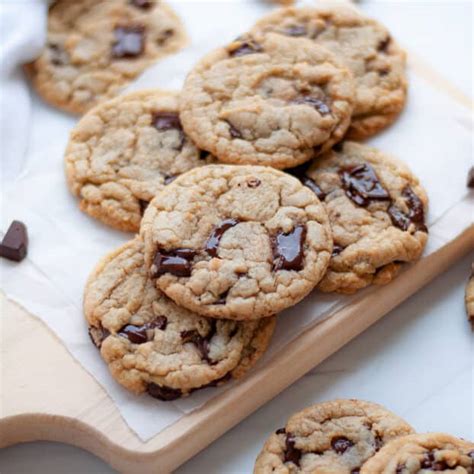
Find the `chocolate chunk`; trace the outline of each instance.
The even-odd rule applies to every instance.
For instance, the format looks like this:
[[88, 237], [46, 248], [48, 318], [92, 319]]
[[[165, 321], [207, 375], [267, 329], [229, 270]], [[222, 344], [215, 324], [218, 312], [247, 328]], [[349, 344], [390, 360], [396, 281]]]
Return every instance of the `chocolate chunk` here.
[[397, 465], [397, 467], [395, 473], [398, 474], [402, 474], [404, 469], [405, 469], [406, 466], [404, 465]]
[[314, 180], [306, 175], [306, 172], [312, 162], [308, 162], [293, 168], [285, 170], [286, 172], [299, 179], [303, 185], [311, 189], [322, 202], [325, 199], [326, 195], [317, 184]]
[[301, 25], [293, 25], [281, 31], [283, 34], [294, 37], [299, 37], [307, 35], [307, 30], [305, 26]]
[[387, 37], [379, 42], [377, 49], [380, 52], [386, 52], [388, 47], [391, 42], [391, 37], [388, 35]]
[[472, 167], [471, 167], [468, 173], [467, 183], [467, 187], [472, 188], [474, 188], [474, 166]]
[[246, 40], [238, 38], [231, 46], [229, 49], [229, 55], [232, 57], [238, 57], [246, 55], [258, 53], [263, 51], [262, 46], [256, 42], [250, 39]]
[[295, 465], [299, 467], [302, 454], [302, 451], [295, 447], [295, 439], [290, 433], [286, 438], [286, 448], [284, 454], [284, 462], [291, 462], [295, 464]]
[[139, 199], [140, 212], [142, 216], [143, 216], [149, 204], [149, 202], [141, 199]]
[[390, 196], [386, 189], [382, 186], [373, 168], [369, 164], [366, 163], [345, 168], [339, 170], [339, 175], [341, 179], [343, 188], [347, 196], [355, 203], [360, 206], [367, 206], [373, 201], [390, 201]]
[[331, 440], [331, 444], [332, 448], [336, 453], [341, 455], [345, 453], [350, 447], [354, 446], [354, 443], [347, 438], [343, 436], [339, 436], [341, 437], [335, 437]]
[[208, 158], [209, 154], [209, 152], [205, 150], [199, 150], [199, 159], [202, 160], [206, 160]]
[[452, 469], [457, 466], [448, 466], [448, 464], [444, 461], [437, 461], [435, 460], [435, 456], [433, 452], [429, 452], [424, 455], [424, 458], [421, 464], [422, 469], [423, 468], [428, 468], [434, 471], [441, 471], [445, 469]]
[[20, 262], [26, 257], [28, 248], [28, 236], [27, 229], [24, 223], [15, 220], [10, 225], [0, 244], [0, 257], [2, 257], [13, 261]]
[[291, 270], [298, 271], [303, 268], [304, 252], [303, 246], [305, 241], [307, 229], [305, 225], [297, 225], [291, 232], [287, 233], [281, 232], [272, 238], [272, 247], [274, 258], [273, 266], [274, 270]]
[[182, 396], [182, 391], [179, 389], [174, 389], [170, 387], [165, 386], [161, 386], [154, 383], [150, 383], [147, 387], [148, 394], [154, 398], [158, 399], [162, 401], [172, 401], [178, 399]]
[[111, 53], [113, 58], [134, 58], [139, 56], [144, 52], [145, 38], [145, 28], [142, 26], [118, 26], [114, 29], [115, 41], [113, 45]]
[[374, 443], [375, 451], [377, 452], [384, 446], [384, 442], [382, 437], [377, 433], [376, 433], [374, 437]]
[[152, 116], [152, 124], [157, 130], [162, 131], [166, 131], [175, 129], [182, 131], [182, 125], [178, 114], [171, 112], [155, 112]]
[[164, 178], [164, 184], [167, 185], [174, 181], [178, 176], [165, 175]]
[[424, 232], [428, 231], [424, 221], [425, 220], [423, 203], [410, 187], [406, 186], [402, 191], [402, 196], [406, 199], [409, 210], [408, 214], [399, 209], [395, 204], [391, 204], [387, 211], [394, 225], [405, 231], [407, 231], [410, 225], [413, 224], [417, 230]]
[[117, 334], [121, 336], [129, 339], [129, 341], [135, 344], [140, 344], [148, 342], [153, 336], [152, 331], [156, 328], [162, 330], [166, 329], [167, 325], [167, 318], [164, 316], [158, 316], [153, 320], [141, 326], [137, 326], [129, 324], [120, 329]]
[[226, 304], [226, 300], [229, 293], [230, 288], [229, 290], [225, 291], [224, 293], [220, 294], [218, 300], [213, 304], [220, 305]]
[[239, 223], [240, 221], [236, 219], [231, 218], [223, 221], [217, 226], [214, 229], [211, 235], [207, 241], [205, 247], [206, 252], [212, 257], [217, 257], [219, 244], [222, 237], [225, 232]]
[[197, 252], [191, 249], [181, 248], [183, 249], [176, 249], [168, 251], [162, 249], [158, 249], [153, 262], [151, 276], [155, 278], [166, 273], [170, 273], [176, 276], [183, 277], [187, 277], [191, 275], [192, 267], [192, 261]]
[[360, 467], [356, 467], [358, 468], [355, 468], [351, 470], [351, 474], [360, 474]]
[[153, 2], [149, 0], [130, 0], [130, 4], [138, 8], [145, 10], [149, 9], [152, 6]]
[[210, 342], [216, 332], [216, 323], [212, 320], [210, 331], [205, 337], [201, 336], [197, 330], [189, 330], [181, 332], [181, 336], [183, 343], [192, 342], [198, 349], [201, 354], [202, 358], [207, 362], [212, 365], [214, 362], [210, 358], [209, 354], [210, 348]]
[[61, 45], [54, 43], [49, 43], [47, 47], [48, 47], [50, 53], [51, 61], [53, 65], [60, 66], [65, 65], [69, 63], [69, 56], [68, 54]]
[[260, 186], [261, 182], [262, 181], [257, 178], [251, 178], [247, 180], [247, 186], [250, 188], [256, 188]]
[[240, 139], [244, 137], [243, 136], [240, 131], [236, 128], [235, 129], [234, 125], [229, 122], [227, 122], [229, 126], [229, 132], [232, 138]]
[[99, 349], [101, 348], [102, 342], [111, 334], [108, 330], [104, 328], [100, 325], [99, 327], [95, 327], [93, 326], [89, 327], [88, 332], [90, 338], [94, 345]]
[[278, 429], [274, 432], [278, 435], [282, 434], [286, 434], [286, 429], [284, 428], [280, 428]]
[[342, 142], [338, 142], [332, 146], [332, 150], [336, 151], [337, 152], [342, 152], [343, 150], [344, 143]]
[[332, 253], [332, 257], [335, 257], [339, 255], [344, 249], [345, 248], [337, 244], [334, 244]]
[[298, 104], [302, 104], [310, 106], [316, 109], [322, 116], [329, 115], [331, 111], [330, 107], [322, 100], [318, 98], [309, 96], [303, 96], [293, 100], [292, 103]]

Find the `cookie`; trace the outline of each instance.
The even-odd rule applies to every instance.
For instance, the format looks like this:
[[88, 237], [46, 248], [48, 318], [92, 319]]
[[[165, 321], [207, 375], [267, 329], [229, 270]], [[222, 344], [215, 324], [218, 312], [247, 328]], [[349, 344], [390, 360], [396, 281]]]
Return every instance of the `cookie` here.
[[384, 447], [372, 458], [365, 463], [361, 470], [361, 474], [407, 474], [439, 472], [462, 474], [472, 474], [474, 470], [474, 443], [459, 439], [449, 435], [440, 433], [429, 433], [427, 434], [416, 434], [393, 440]]
[[267, 317], [297, 303], [312, 290], [325, 273], [332, 249], [332, 238], [326, 213], [318, 198], [296, 179], [280, 171], [267, 167], [219, 165], [210, 165], [194, 169], [180, 176], [150, 203], [142, 221], [141, 232], [145, 242], [145, 258], [158, 287], [179, 305], [208, 317], [243, 320]]
[[472, 270], [471, 275], [466, 286], [465, 295], [465, 300], [466, 312], [469, 319], [474, 321], [474, 262], [472, 265]]
[[114, 378], [126, 388], [137, 394], [144, 392], [161, 400], [172, 400], [187, 395], [197, 389], [221, 384], [228, 380], [241, 377], [255, 364], [269, 344], [275, 325], [275, 317], [253, 322], [218, 321], [202, 317], [177, 306], [154, 286], [148, 275], [144, 262], [143, 242], [138, 237], [103, 258], [90, 277], [85, 290], [84, 308], [92, 339], [100, 351]]
[[105, 1], [87, 0], [57, 0], [49, 10], [47, 39], [45, 47], [39, 58], [29, 65], [27, 69], [34, 85], [40, 96], [50, 104], [66, 111], [77, 114], [84, 113], [103, 99], [112, 97], [160, 57], [175, 51], [186, 44], [186, 36], [181, 22], [174, 12], [162, 1], [148, 0], [109, 0]]
[[289, 8], [276, 11], [260, 20], [252, 30], [254, 32], [277, 32], [288, 37], [305, 37], [328, 49], [340, 58], [354, 75], [356, 87], [354, 109], [351, 126], [348, 131], [348, 138], [361, 139], [370, 136], [392, 123], [400, 113], [406, 101], [407, 87], [405, 68], [406, 59], [403, 51], [397, 44], [383, 25], [362, 15], [350, 6], [322, 6], [317, 8]]
[[355, 400], [335, 400], [314, 405], [292, 416], [284, 428], [277, 430], [267, 441], [257, 459], [253, 474], [288, 473], [311, 473], [354, 474], [359, 473], [361, 466], [383, 446], [392, 439], [412, 433], [412, 428], [400, 418], [377, 404]]
[[328, 214], [333, 234], [334, 246], [328, 271], [319, 285], [319, 289], [326, 292], [352, 293], [371, 284], [386, 284], [394, 278], [404, 262], [413, 262], [420, 257], [427, 241], [427, 229], [425, 223], [428, 199], [424, 190], [417, 179], [404, 164], [374, 148], [352, 142], [344, 142], [305, 168], [301, 167], [290, 171], [295, 174], [323, 201]]
[[70, 190], [80, 198], [80, 207], [84, 212], [117, 229], [134, 232], [138, 231], [142, 215], [150, 200], [178, 175], [190, 169], [216, 161], [209, 154], [198, 149], [183, 132], [177, 111], [178, 97], [176, 93], [152, 90], [133, 93], [104, 102], [87, 113], [72, 130], [65, 154], [66, 174]]
[[354, 91], [354, 82], [351, 74], [330, 52], [307, 39], [287, 38], [277, 34], [269, 34], [264, 36], [245, 36], [208, 54], [196, 65], [185, 81], [180, 104], [183, 128], [200, 148], [207, 150], [224, 163], [263, 165], [281, 168], [295, 166], [328, 149], [343, 137], [350, 121]]

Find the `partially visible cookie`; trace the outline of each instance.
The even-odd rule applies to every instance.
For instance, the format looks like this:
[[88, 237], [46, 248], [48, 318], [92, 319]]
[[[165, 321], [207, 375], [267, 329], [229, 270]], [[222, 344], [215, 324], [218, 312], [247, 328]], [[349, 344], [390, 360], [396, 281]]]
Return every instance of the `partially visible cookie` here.
[[456, 438], [450, 435], [439, 433], [429, 433], [427, 434], [415, 434], [393, 440], [384, 447], [372, 458], [365, 463], [361, 470], [361, 474], [409, 474], [439, 472], [462, 474], [472, 474], [474, 470], [474, 443]]
[[314, 405], [292, 416], [284, 428], [279, 429], [268, 439], [255, 464], [254, 474], [288, 473], [357, 474], [365, 461], [376, 453], [388, 442], [400, 436], [404, 436], [413, 432], [412, 428], [403, 420], [386, 409], [376, 404], [357, 400], [335, 400]]
[[466, 286], [465, 294], [465, 298], [466, 312], [469, 319], [474, 321], [474, 264], [473, 262], [472, 267], [471, 275]]
[[296, 179], [280, 171], [268, 167], [217, 165], [210, 165], [202, 168], [196, 168], [180, 176], [149, 204], [143, 219], [140, 232], [144, 239], [146, 262], [158, 287], [179, 305], [206, 316], [218, 318], [243, 320], [267, 317], [297, 303], [313, 289], [325, 273], [332, 249], [332, 238], [326, 213], [319, 199]]
[[109, 0], [105, 1], [87, 0], [57, 0], [49, 9], [47, 43], [40, 57], [27, 67], [33, 83], [39, 94], [49, 103], [63, 110], [79, 114], [85, 112], [103, 99], [115, 96], [119, 91], [160, 57], [177, 50], [185, 44], [186, 36], [181, 22], [174, 12], [161, 0]]
[[79, 197], [81, 210], [111, 226], [124, 231], [138, 231], [142, 215], [149, 201], [177, 176], [195, 167], [205, 165], [216, 161], [209, 154], [198, 149], [183, 132], [179, 118], [177, 93], [149, 90], [129, 94], [102, 103], [86, 114], [72, 130], [65, 154], [66, 175], [69, 187], [74, 194]]
[[156, 288], [148, 276], [144, 262], [143, 243], [138, 237], [105, 257], [98, 265], [88, 280], [84, 297], [84, 308], [92, 340], [100, 350], [102, 355], [115, 379], [126, 388], [138, 394], [146, 391], [152, 396], [161, 400], [173, 400], [200, 388], [217, 385], [231, 379], [240, 377], [255, 364], [269, 344], [275, 325], [275, 317], [253, 322], [216, 321], [204, 318], [177, 306]]
[[354, 82], [351, 74], [332, 53], [304, 38], [287, 38], [274, 33], [262, 36], [244, 36], [225, 47], [219, 48], [206, 56], [195, 66], [186, 79], [181, 96], [181, 118], [184, 129], [198, 146], [214, 154], [220, 161], [233, 164], [246, 164], [263, 165], [281, 168], [295, 166], [328, 149], [343, 137], [349, 125], [354, 92]]
[[328, 49], [340, 58], [353, 74], [355, 81], [355, 99], [353, 117], [348, 133], [349, 138], [358, 139], [365, 138], [372, 135], [393, 122], [403, 108], [406, 99], [407, 85], [405, 69], [405, 54], [391, 36], [386, 28], [376, 21], [366, 17], [350, 6], [332, 6], [297, 8], [293, 7], [273, 12], [260, 20], [252, 30], [254, 32], [277, 32], [288, 37], [305, 37]]
[[427, 241], [427, 229], [425, 223], [428, 202], [427, 195], [417, 179], [403, 163], [373, 148], [353, 142], [344, 142], [313, 162], [307, 169], [299, 168], [290, 171], [298, 176], [322, 200], [328, 213], [334, 240], [334, 247], [329, 268], [319, 287], [322, 291], [329, 292], [352, 293], [371, 284], [385, 284], [393, 279], [404, 262], [413, 262], [420, 257]]

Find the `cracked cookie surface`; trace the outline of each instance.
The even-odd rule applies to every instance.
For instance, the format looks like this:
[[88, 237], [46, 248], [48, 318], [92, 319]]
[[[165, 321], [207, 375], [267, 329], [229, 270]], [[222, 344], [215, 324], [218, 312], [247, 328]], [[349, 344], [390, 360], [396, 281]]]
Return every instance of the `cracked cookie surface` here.
[[105, 98], [111, 98], [161, 56], [174, 52], [186, 44], [186, 37], [181, 22], [174, 12], [162, 1], [124, 0], [110, 0], [98, 2], [94, 0], [58, 0], [50, 8], [48, 18], [48, 30], [45, 48], [39, 58], [28, 66], [27, 70], [38, 93], [49, 103], [63, 110], [78, 114], [83, 113]]
[[407, 435], [413, 432], [412, 428], [403, 420], [386, 409], [376, 404], [357, 400], [335, 400], [314, 405], [292, 416], [284, 428], [279, 429], [268, 439], [255, 464], [254, 474], [284, 474], [309, 473], [356, 474], [367, 459], [375, 454], [384, 444], [397, 437]]
[[378, 22], [364, 16], [350, 7], [338, 6], [326, 7], [322, 6], [317, 8], [290, 8], [279, 10], [261, 19], [251, 31], [256, 32], [276, 32], [291, 37], [305, 37], [328, 49], [340, 58], [353, 74], [355, 81], [355, 99], [353, 116], [348, 132], [348, 138], [359, 139], [365, 138], [374, 134], [394, 121], [404, 106], [406, 100], [407, 84], [405, 69], [405, 54], [393, 39], [386, 28]]
[[84, 308], [91, 338], [100, 351], [114, 378], [126, 388], [138, 394], [146, 391], [153, 397], [167, 401], [184, 396], [199, 388], [218, 385], [228, 380], [241, 377], [253, 366], [268, 347], [275, 325], [275, 317], [249, 322], [219, 321], [202, 317], [178, 306], [157, 289], [149, 277], [144, 261], [144, 252], [142, 240], [137, 237], [105, 257], [98, 265], [89, 278], [84, 295]]
[[328, 213], [334, 240], [334, 247], [328, 271], [319, 285], [319, 289], [326, 292], [352, 293], [371, 284], [386, 284], [395, 277], [403, 263], [417, 260], [421, 255], [428, 238], [425, 222], [428, 200], [425, 192], [418, 180], [403, 163], [373, 148], [353, 142], [343, 142], [334, 149], [311, 163], [307, 169], [299, 168], [289, 171], [295, 174], [320, 197]]
[[178, 98], [177, 93], [153, 90], [132, 93], [104, 102], [87, 113], [72, 130], [65, 154], [66, 174], [69, 187], [74, 194], [79, 197], [81, 210], [111, 226], [126, 231], [138, 231], [143, 212], [150, 200], [178, 175], [198, 166], [202, 166], [215, 161], [211, 155], [198, 149], [183, 132], [179, 118], [177, 107]]
[[269, 316], [297, 303], [315, 287], [326, 271], [332, 249], [332, 239], [327, 215], [319, 199], [296, 179], [280, 171], [268, 167], [248, 166], [210, 165], [181, 175], [160, 194], [159, 199], [152, 200], [142, 220], [141, 233], [144, 239], [146, 260], [158, 287], [179, 305], [206, 316], [231, 319], [255, 319]]
[[456, 438], [450, 435], [439, 433], [430, 433], [426, 434], [416, 434], [399, 438], [390, 442], [384, 447], [362, 467], [361, 474], [409, 474], [439, 472], [462, 474], [472, 474], [474, 470], [474, 443]]
[[471, 275], [466, 286], [465, 295], [465, 300], [466, 312], [469, 320], [474, 321], [474, 264], [473, 262], [471, 271]]
[[197, 145], [215, 155], [220, 161], [233, 164], [245, 164], [264, 165], [280, 168], [295, 166], [328, 149], [342, 138], [350, 122], [354, 91], [354, 82], [351, 74], [332, 53], [307, 39], [285, 37], [275, 34], [241, 37], [226, 47], [219, 48], [203, 58], [188, 75], [184, 85], [180, 104], [183, 127]]

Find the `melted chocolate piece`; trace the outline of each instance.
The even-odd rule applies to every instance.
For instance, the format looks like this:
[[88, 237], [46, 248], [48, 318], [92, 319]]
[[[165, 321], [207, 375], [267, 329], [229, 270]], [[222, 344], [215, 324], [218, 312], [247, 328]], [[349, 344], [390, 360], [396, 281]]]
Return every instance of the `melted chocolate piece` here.
[[282, 31], [283, 34], [294, 37], [299, 37], [307, 35], [307, 30], [305, 26], [301, 25], [293, 25], [289, 27]]
[[180, 119], [178, 113], [168, 112], [155, 112], [152, 116], [152, 124], [157, 130], [162, 131], [166, 131], [175, 129], [181, 131], [182, 131], [182, 127]]
[[360, 467], [356, 467], [358, 468], [355, 468], [351, 470], [351, 474], [360, 474]]
[[347, 438], [343, 436], [339, 436], [341, 437], [335, 437], [331, 440], [331, 444], [332, 448], [336, 453], [341, 455], [345, 453], [350, 447], [354, 446], [354, 443]]
[[314, 180], [306, 175], [306, 172], [312, 162], [308, 162], [293, 168], [285, 170], [286, 172], [299, 179], [303, 185], [311, 189], [322, 202], [325, 199], [326, 195], [317, 184]]
[[108, 330], [104, 328], [103, 328], [101, 324], [98, 328], [93, 326], [89, 327], [88, 332], [90, 338], [94, 345], [99, 349], [101, 348], [102, 342], [111, 334]]
[[28, 236], [27, 229], [24, 223], [14, 220], [10, 225], [0, 244], [0, 257], [2, 257], [13, 261], [20, 262], [26, 257], [28, 248]]
[[149, 0], [130, 0], [130, 4], [138, 8], [145, 10], [149, 9], [152, 6], [153, 2]]
[[205, 249], [208, 254], [212, 257], [217, 257], [219, 244], [222, 237], [225, 232], [239, 223], [240, 221], [236, 219], [231, 218], [223, 221], [217, 226], [214, 229], [211, 235], [206, 243]]
[[308, 105], [316, 109], [322, 116], [329, 115], [331, 111], [330, 107], [322, 100], [318, 98], [309, 96], [304, 96], [294, 99], [292, 102], [296, 104], [301, 104]]
[[240, 131], [236, 128], [229, 122], [227, 122], [229, 126], [229, 132], [232, 138], [240, 139], [244, 137], [243, 136]]
[[170, 387], [165, 386], [161, 386], [154, 383], [150, 383], [147, 387], [148, 394], [154, 398], [158, 399], [162, 401], [172, 401], [178, 399], [182, 396], [182, 391], [179, 389], [174, 389]]
[[291, 462], [295, 464], [295, 465], [299, 467], [302, 454], [302, 451], [295, 447], [295, 439], [290, 433], [286, 438], [286, 448], [284, 454], [284, 462]]
[[232, 57], [238, 57], [246, 55], [258, 53], [263, 51], [262, 46], [256, 42], [252, 40], [248, 40], [248, 41], [238, 38], [236, 41], [237, 44], [233, 45], [228, 54]]
[[368, 164], [363, 164], [357, 165], [339, 170], [339, 175], [341, 179], [343, 188], [347, 196], [355, 203], [360, 206], [367, 206], [373, 201], [390, 201], [390, 196], [386, 189], [382, 186], [373, 168]]
[[339, 255], [344, 249], [345, 248], [337, 244], [334, 244], [332, 253], [332, 257], [335, 257]]
[[201, 150], [200, 148], [199, 153], [199, 158], [200, 160], [204, 160], [208, 158], [209, 154], [209, 152], [205, 150]]
[[467, 183], [467, 187], [472, 188], [474, 188], [474, 166], [472, 167], [471, 167], [468, 173]]
[[247, 182], [247, 186], [250, 188], [256, 188], [260, 186], [261, 182], [262, 181], [257, 178], [250, 178]]
[[145, 38], [145, 30], [144, 26], [117, 26], [114, 30], [115, 40], [111, 52], [113, 58], [121, 59], [122, 58], [134, 58], [139, 56], [144, 52]]
[[298, 271], [303, 268], [304, 253], [303, 246], [305, 241], [307, 229], [305, 225], [298, 225], [290, 232], [286, 234], [282, 232], [273, 237], [272, 238], [272, 247], [274, 258], [273, 266], [274, 270], [291, 270]]
[[219, 295], [219, 299], [213, 304], [219, 305], [223, 305], [226, 304], [226, 300], [230, 289]]
[[166, 329], [167, 325], [167, 318], [164, 316], [158, 316], [153, 320], [141, 326], [137, 326], [129, 324], [120, 329], [117, 334], [121, 336], [129, 339], [129, 341], [135, 344], [140, 344], [148, 342], [152, 336], [151, 331], [156, 328], [162, 330]]
[[216, 323], [212, 320], [210, 331], [205, 337], [201, 336], [197, 330], [189, 330], [181, 332], [181, 336], [183, 343], [192, 342], [198, 349], [201, 354], [202, 358], [211, 365], [215, 363], [210, 359], [209, 354], [210, 347], [209, 346], [211, 340], [216, 332]]
[[164, 185], [167, 185], [174, 181], [178, 176], [173, 176], [165, 175], [164, 178]]
[[386, 52], [388, 47], [391, 42], [391, 37], [389, 36], [388, 35], [385, 39], [379, 42], [377, 49], [380, 52]]
[[448, 466], [448, 464], [444, 461], [437, 461], [436, 462], [435, 457], [433, 452], [429, 452], [424, 455], [424, 458], [421, 464], [421, 468], [428, 468], [434, 471], [441, 471], [445, 469], [452, 469], [457, 466]]
[[280, 428], [276, 430], [275, 433], [275, 434], [279, 435], [282, 434], [286, 434], [286, 429], [284, 428]]
[[342, 142], [338, 142], [332, 146], [332, 150], [336, 151], [337, 152], [342, 152], [343, 150], [344, 143]]
[[166, 273], [170, 273], [176, 276], [183, 277], [187, 277], [191, 275], [192, 269], [192, 261], [197, 252], [191, 249], [181, 248], [183, 249], [176, 249], [168, 251], [160, 249], [158, 249], [154, 259], [151, 274], [155, 278]]
[[149, 202], [141, 199], [139, 199], [140, 212], [142, 216], [143, 216], [149, 204]]
[[374, 437], [375, 449], [376, 453], [377, 452], [384, 446], [384, 442], [381, 436], [377, 433], [376, 433]]
[[428, 232], [428, 230], [424, 222], [425, 218], [424, 213], [423, 203], [410, 187], [406, 186], [402, 191], [402, 196], [406, 199], [409, 210], [408, 215], [399, 209], [395, 204], [391, 204], [388, 209], [388, 213], [394, 225], [405, 231], [407, 230], [412, 223], [418, 231]]

